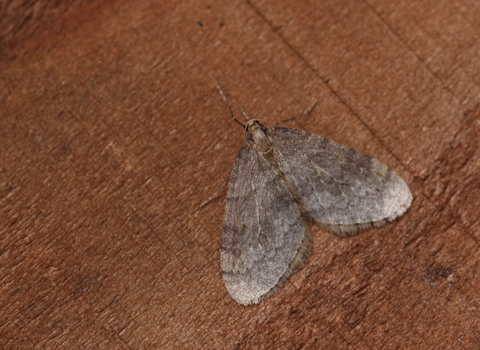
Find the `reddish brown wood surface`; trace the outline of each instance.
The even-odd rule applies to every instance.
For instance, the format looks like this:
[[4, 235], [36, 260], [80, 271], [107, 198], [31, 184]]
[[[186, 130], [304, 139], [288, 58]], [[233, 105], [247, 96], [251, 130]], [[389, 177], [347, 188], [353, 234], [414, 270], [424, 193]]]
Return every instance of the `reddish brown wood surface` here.
[[[114, 1], [36, 2], [2, 1], [0, 76], [0, 348], [5, 349], [411, 349], [480, 349], [480, 146], [480, 6], [478, 0], [402, 1], [371, 0], [333, 1]], [[379, 158], [399, 172], [408, 182], [416, 199], [404, 217], [382, 228], [369, 230], [356, 237], [341, 240], [313, 226], [314, 248], [307, 265], [274, 295], [256, 306], [240, 307], [227, 294], [220, 275], [219, 258], [225, 187], [207, 207], [199, 206], [224, 184], [245, 134], [230, 118], [214, 85], [215, 78], [228, 93], [237, 116], [242, 110], [271, 126], [308, 108], [314, 100], [320, 101], [311, 114], [288, 125], [325, 136]]]

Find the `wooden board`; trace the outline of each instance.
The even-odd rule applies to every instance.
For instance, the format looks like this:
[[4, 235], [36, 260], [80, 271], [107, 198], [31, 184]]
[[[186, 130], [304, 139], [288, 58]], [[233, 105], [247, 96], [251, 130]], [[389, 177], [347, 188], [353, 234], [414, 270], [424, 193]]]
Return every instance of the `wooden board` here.
[[[479, 148], [480, 126], [480, 4], [476, 1], [302, 1], [101, 1], [64, 1], [55, 3], [3, 1], [0, 38], [0, 347], [6, 349], [352, 349], [478, 349], [480, 345], [480, 153]], [[340, 239], [313, 226], [314, 250], [307, 264], [274, 295], [256, 306], [239, 306], [228, 296], [220, 275], [219, 254], [226, 189], [223, 185], [246, 134], [232, 121], [213, 83], [215, 79], [229, 95], [235, 113], [240, 119], [242, 111], [270, 126], [300, 113], [319, 100], [312, 113], [287, 124], [335, 140], [380, 159], [407, 179], [415, 198], [406, 216], [382, 228], [369, 230], [354, 238]], [[207, 207], [199, 205], [213, 195]]]

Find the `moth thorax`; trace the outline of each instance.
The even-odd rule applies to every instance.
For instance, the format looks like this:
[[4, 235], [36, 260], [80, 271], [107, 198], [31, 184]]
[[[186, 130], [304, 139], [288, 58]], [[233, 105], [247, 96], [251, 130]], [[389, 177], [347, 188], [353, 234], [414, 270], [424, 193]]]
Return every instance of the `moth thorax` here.
[[246, 125], [246, 129], [249, 134], [249, 139], [254, 145], [257, 150], [261, 153], [268, 153], [271, 149], [271, 144], [269, 139], [267, 135], [267, 129], [256, 120], [249, 120]]

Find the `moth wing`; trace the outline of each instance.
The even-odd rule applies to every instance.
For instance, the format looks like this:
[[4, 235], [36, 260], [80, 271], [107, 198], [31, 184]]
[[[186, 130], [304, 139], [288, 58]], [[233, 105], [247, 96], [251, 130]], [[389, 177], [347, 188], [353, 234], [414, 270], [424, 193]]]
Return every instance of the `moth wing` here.
[[269, 129], [269, 136], [274, 145], [274, 155], [282, 172], [295, 191], [308, 214], [328, 230], [339, 235], [352, 235], [371, 226], [380, 226], [402, 215], [409, 207], [412, 201], [412, 195], [408, 186], [400, 176], [387, 166], [375, 159], [355, 150], [325, 138], [301, 130], [279, 127]]
[[228, 292], [238, 303], [246, 305], [258, 302], [273, 291], [301, 265], [308, 248], [308, 224], [291, 194], [278, 173], [265, 159], [254, 150], [244, 145], [238, 155], [232, 170], [227, 198], [221, 256], [222, 275]]

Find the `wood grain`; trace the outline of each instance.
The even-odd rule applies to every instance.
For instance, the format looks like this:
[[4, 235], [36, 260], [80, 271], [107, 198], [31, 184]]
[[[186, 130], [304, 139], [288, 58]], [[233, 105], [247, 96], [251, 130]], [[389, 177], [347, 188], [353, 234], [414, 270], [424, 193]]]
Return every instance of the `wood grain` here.
[[[242, 1], [71, 1], [48, 2], [1, 1], [0, 75], [0, 349], [229, 349], [349, 349], [478, 349], [480, 345], [480, 248], [480, 103], [480, 21], [480, 4], [474, 0], [398, 1], [365, 0], [312, 2]], [[229, 95], [235, 114], [241, 118], [241, 110], [270, 127], [305, 110], [317, 99], [319, 103], [310, 115], [287, 125], [322, 135], [382, 160], [407, 180], [414, 195], [413, 207], [399, 220], [379, 229], [371, 229], [354, 238], [341, 239], [313, 227], [314, 249], [308, 263], [278, 293], [256, 306], [240, 307], [229, 296], [221, 280], [219, 258], [226, 189], [222, 187], [246, 134], [230, 118], [214, 84], [215, 79]], [[215, 193], [214, 200], [204, 208], [199, 205]]]

